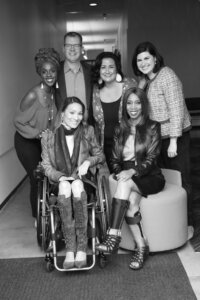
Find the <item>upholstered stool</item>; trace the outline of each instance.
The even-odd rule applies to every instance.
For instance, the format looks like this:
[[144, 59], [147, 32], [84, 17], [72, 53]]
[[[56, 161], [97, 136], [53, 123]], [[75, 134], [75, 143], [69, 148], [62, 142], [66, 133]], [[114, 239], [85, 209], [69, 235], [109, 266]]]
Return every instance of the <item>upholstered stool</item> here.
[[[142, 217], [142, 224], [145, 235], [148, 241], [151, 252], [156, 252], [169, 250], [177, 248], [183, 245], [187, 240], [187, 198], [185, 190], [181, 186], [181, 179], [180, 172], [173, 170], [163, 169], [162, 171], [166, 180], [165, 188], [160, 192], [156, 194], [150, 195], [146, 198], [142, 197], [140, 205], [140, 210]], [[126, 249], [133, 250], [135, 246], [129, 227], [124, 220], [122, 228], [122, 240], [119, 247]], [[109, 178], [111, 196], [114, 195], [116, 188], [116, 182], [111, 174]]]

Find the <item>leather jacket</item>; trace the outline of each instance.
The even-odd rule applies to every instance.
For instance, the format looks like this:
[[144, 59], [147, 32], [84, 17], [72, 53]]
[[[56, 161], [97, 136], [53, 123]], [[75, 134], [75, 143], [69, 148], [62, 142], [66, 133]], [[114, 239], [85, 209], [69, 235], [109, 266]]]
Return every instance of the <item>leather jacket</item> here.
[[[136, 125], [135, 144], [135, 166], [130, 168], [134, 168], [136, 170], [136, 174], [134, 176], [140, 177], [145, 175], [154, 174], [160, 174], [161, 172], [160, 168], [157, 165], [157, 158], [160, 153], [161, 144], [161, 140], [160, 125], [157, 121], [147, 120], [145, 127], [144, 125], [140, 126]], [[120, 129], [118, 125], [115, 130], [114, 139], [113, 151], [112, 152], [111, 166], [113, 173], [118, 174], [123, 170], [123, 155], [122, 157], [123, 150], [123, 146], [119, 144]], [[143, 140], [141, 143], [141, 131]]]

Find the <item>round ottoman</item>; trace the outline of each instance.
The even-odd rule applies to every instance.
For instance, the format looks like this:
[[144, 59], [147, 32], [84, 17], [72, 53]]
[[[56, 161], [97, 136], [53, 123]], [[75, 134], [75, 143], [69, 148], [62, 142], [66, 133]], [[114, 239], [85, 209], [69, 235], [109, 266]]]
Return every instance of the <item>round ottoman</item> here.
[[[146, 198], [142, 197], [140, 205], [140, 210], [142, 217], [142, 224], [143, 230], [149, 244], [150, 251], [153, 252], [165, 251], [177, 248], [183, 245], [187, 240], [187, 199], [186, 192], [180, 185], [180, 173], [177, 171], [164, 169], [163, 171], [166, 181], [164, 189], [160, 192], [156, 194], [150, 195]], [[136, 247], [129, 228], [125, 221], [124, 222], [122, 228], [122, 240], [120, 244], [120, 247], [125, 249], [132, 250]], [[114, 180], [112, 175], [110, 175], [109, 180], [111, 196], [113, 197], [116, 189], [116, 181]]]

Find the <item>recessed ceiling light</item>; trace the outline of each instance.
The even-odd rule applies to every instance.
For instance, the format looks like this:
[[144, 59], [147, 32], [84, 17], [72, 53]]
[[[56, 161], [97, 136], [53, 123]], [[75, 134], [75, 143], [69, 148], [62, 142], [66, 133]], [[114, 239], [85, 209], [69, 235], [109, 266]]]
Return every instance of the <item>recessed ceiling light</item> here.
[[88, 5], [92, 6], [95, 6], [99, 5], [95, 2], [93, 2]]

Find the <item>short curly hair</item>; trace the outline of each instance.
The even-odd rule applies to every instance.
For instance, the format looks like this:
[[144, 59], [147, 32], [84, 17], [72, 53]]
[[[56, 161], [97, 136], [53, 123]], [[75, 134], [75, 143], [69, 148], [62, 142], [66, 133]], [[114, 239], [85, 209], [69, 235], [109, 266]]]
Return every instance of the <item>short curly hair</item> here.
[[60, 66], [60, 56], [58, 52], [53, 48], [40, 48], [37, 54], [36, 54], [34, 59], [35, 61], [36, 72], [40, 75], [41, 75], [41, 68], [44, 62], [49, 62], [53, 63], [56, 67], [58, 70]]

